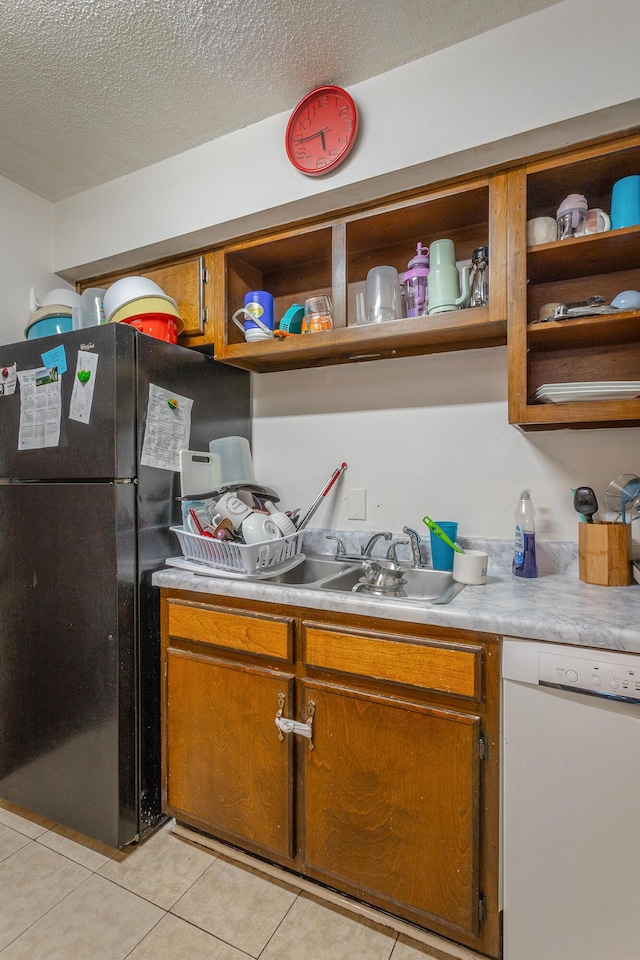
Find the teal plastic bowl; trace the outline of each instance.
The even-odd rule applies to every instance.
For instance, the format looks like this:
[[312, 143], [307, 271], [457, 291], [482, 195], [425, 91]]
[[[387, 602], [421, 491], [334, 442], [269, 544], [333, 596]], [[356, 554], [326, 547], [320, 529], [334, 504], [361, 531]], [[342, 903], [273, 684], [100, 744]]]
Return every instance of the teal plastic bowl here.
[[29, 340], [70, 332], [72, 329], [72, 318], [69, 316], [50, 316], [37, 321], [28, 327], [26, 331], [26, 338]]

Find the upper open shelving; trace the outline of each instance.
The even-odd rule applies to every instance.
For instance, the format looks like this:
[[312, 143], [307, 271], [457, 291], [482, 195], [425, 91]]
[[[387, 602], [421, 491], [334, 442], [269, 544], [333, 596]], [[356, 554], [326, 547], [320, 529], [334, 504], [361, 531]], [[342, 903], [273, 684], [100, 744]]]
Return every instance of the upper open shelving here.
[[[501, 345], [506, 343], [507, 318], [505, 273], [507, 181], [504, 174], [451, 185], [363, 210], [353, 211], [332, 220], [230, 245], [217, 253], [219, 285], [216, 306], [217, 331], [214, 351], [218, 359], [257, 373]], [[392, 265], [402, 274], [420, 241], [425, 245], [444, 237], [454, 240], [457, 260], [468, 260], [476, 246], [490, 246], [490, 306], [375, 324], [356, 324], [356, 295], [364, 290], [367, 273], [374, 265]], [[326, 294], [332, 297], [334, 330], [251, 343], [246, 343], [230, 317], [243, 305], [245, 293], [253, 289], [266, 289], [274, 295], [277, 321], [293, 303], [303, 303], [307, 297]]]
[[599, 207], [609, 212], [613, 185], [617, 180], [640, 172], [640, 135], [636, 133], [529, 163], [510, 175], [510, 200], [517, 213], [511, 224], [509, 251], [510, 314], [509, 319], [509, 420], [525, 430], [640, 425], [640, 399], [547, 403], [535, 401], [535, 392], [543, 383], [581, 383], [589, 381], [640, 380], [640, 312], [622, 312], [537, 323], [556, 303], [580, 303], [596, 295], [609, 302], [623, 290], [640, 289], [640, 225], [526, 248], [526, 220], [536, 217], [555, 217], [558, 206], [567, 194], [580, 193], [586, 197], [590, 208]]

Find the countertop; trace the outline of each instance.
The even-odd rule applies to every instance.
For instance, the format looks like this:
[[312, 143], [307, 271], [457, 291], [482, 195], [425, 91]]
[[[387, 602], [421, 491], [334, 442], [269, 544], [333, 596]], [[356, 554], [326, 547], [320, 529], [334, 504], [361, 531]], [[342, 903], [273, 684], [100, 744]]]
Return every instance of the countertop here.
[[640, 653], [640, 584], [624, 587], [603, 587], [582, 583], [575, 572], [541, 574], [537, 579], [526, 580], [514, 577], [510, 570], [490, 567], [490, 575], [486, 586], [468, 586], [448, 605], [436, 606], [414, 601], [363, 599], [358, 594], [343, 594], [321, 589], [196, 575], [182, 570], [168, 567], [152, 575], [155, 586], [307, 607], [313, 609], [373, 616], [414, 623], [424, 623], [524, 638]]

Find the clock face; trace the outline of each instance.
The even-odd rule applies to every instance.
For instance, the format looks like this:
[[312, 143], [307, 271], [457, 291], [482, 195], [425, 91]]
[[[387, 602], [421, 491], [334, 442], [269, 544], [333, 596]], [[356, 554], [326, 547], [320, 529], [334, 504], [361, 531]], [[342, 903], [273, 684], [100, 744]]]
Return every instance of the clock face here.
[[346, 159], [355, 142], [358, 125], [358, 117], [355, 103], [346, 91], [336, 86], [322, 86], [314, 90], [302, 99], [292, 113], [287, 126], [285, 141], [288, 158], [300, 172], [310, 176], [318, 176], [333, 170]]

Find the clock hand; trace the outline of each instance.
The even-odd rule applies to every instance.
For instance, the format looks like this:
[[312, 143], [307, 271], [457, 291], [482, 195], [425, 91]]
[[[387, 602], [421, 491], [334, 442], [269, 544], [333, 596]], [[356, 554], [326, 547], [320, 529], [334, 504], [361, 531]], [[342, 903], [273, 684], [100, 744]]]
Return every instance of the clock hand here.
[[306, 137], [298, 139], [296, 142], [299, 144], [303, 143], [320, 136], [322, 141], [322, 149], [325, 150], [326, 146], [324, 135], [324, 133], [328, 131], [329, 127], [317, 131], [314, 133]]

